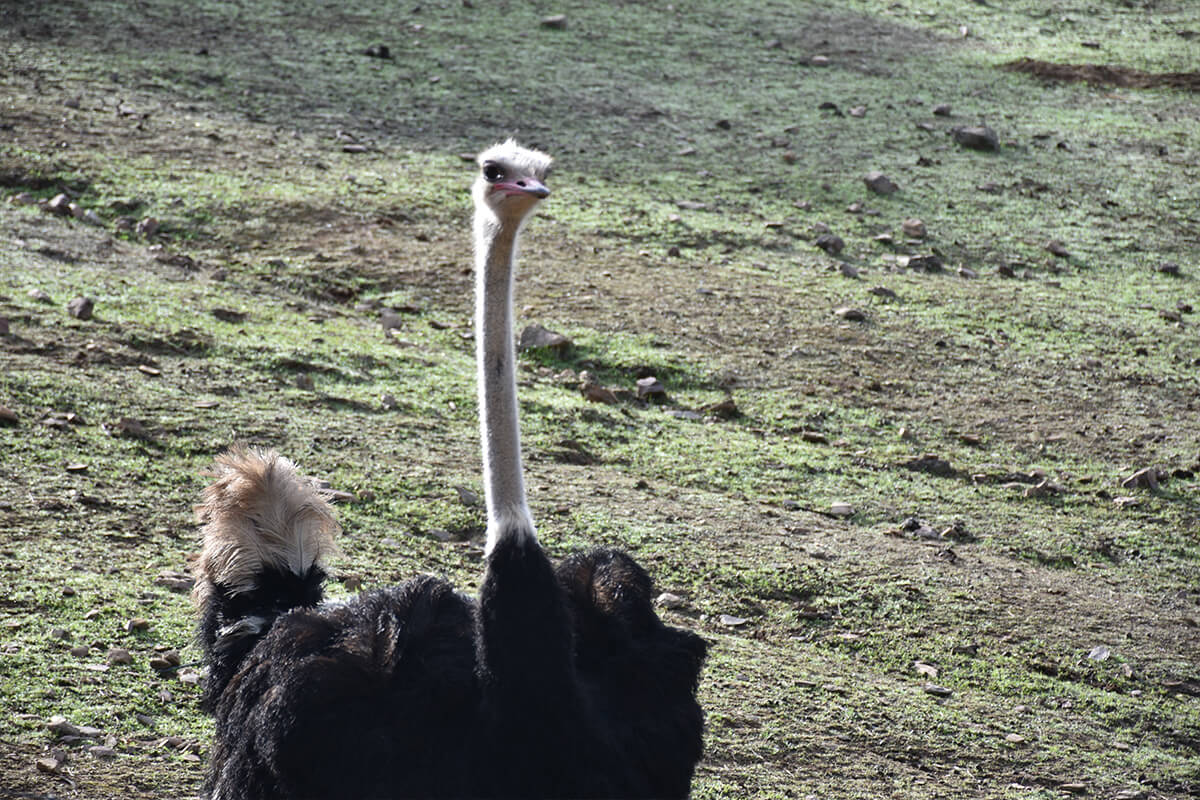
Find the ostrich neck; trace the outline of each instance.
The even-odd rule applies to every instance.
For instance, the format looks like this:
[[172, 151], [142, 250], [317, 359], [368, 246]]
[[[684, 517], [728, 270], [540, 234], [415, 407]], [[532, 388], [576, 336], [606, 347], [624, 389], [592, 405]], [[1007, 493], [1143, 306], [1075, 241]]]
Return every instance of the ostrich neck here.
[[516, 388], [515, 354], [513, 334], [513, 285], [519, 225], [504, 225], [485, 211], [479, 211], [475, 221], [476, 263], [476, 335], [477, 371], [484, 481], [488, 520], [486, 552], [490, 553], [501, 538], [535, 538], [533, 522], [527, 503], [522, 468]]

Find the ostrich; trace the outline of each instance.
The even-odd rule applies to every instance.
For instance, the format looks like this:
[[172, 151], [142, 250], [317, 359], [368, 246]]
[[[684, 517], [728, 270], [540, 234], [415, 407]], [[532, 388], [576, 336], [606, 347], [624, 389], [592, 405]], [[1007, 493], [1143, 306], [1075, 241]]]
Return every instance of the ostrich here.
[[652, 609], [650, 577], [632, 558], [619, 550], [597, 549], [569, 556], [554, 568], [539, 544], [525, 494], [519, 445], [512, 321], [513, 270], [519, 235], [526, 218], [549, 192], [544, 182], [551, 158], [508, 141], [482, 152], [474, 186], [478, 381], [487, 519], [484, 578], [477, 601], [458, 593], [444, 580], [424, 575], [338, 603], [323, 600], [326, 564], [339, 528], [327, 501], [290, 460], [274, 452], [238, 446], [219, 456], [199, 508], [204, 546], [196, 565], [199, 635], [209, 669], [202, 704], [216, 719], [207, 788], [212, 800], [246, 798], [555, 797], [685, 797], [702, 750], [703, 715], [695, 696], [706, 647], [699, 635], [664, 625]]

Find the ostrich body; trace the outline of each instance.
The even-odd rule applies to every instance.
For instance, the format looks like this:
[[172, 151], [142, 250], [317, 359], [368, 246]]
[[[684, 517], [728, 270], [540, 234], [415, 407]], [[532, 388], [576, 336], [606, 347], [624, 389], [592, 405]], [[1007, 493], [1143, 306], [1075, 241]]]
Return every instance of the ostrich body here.
[[514, 262], [521, 227], [548, 190], [543, 183], [550, 158], [509, 141], [481, 153], [473, 194], [475, 205], [477, 360], [487, 521], [486, 569], [478, 601], [461, 595], [442, 579], [422, 575], [392, 588], [368, 591], [344, 603], [323, 603], [324, 566], [338, 528], [326, 500], [279, 454], [236, 447], [220, 457], [200, 507], [204, 544], [196, 570], [201, 642], [210, 668], [203, 703], [216, 719], [208, 789], [213, 800], [298, 798], [515, 797], [685, 797], [702, 750], [702, 713], [694, 696], [706, 645], [696, 634], [664, 625], [652, 610], [650, 577], [627, 554], [603, 548], [570, 556], [554, 568], [540, 547], [525, 496], [519, 442], [512, 322]]

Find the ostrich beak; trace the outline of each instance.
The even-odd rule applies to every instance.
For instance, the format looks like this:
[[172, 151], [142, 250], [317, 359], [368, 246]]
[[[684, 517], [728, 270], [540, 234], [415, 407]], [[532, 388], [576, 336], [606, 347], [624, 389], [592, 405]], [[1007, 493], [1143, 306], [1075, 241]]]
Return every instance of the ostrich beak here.
[[526, 195], [540, 200], [549, 196], [550, 191], [541, 181], [531, 177], [525, 177], [517, 180], [496, 185], [496, 189], [504, 192], [505, 196]]

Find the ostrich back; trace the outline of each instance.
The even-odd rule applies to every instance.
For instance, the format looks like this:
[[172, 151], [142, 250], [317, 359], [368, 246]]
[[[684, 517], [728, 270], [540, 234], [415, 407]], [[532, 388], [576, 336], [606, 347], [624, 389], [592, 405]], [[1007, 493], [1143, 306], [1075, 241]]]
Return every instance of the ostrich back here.
[[[629, 557], [615, 551], [596, 551], [566, 560], [555, 573], [536, 544], [515, 558], [527, 568], [520, 592], [531, 605], [542, 603], [549, 619], [565, 618], [568, 662], [562, 675], [539, 670], [537, 646], [522, 645], [532, 682], [509, 681], [494, 672], [481, 629], [480, 605], [438, 578], [419, 577], [392, 588], [364, 593], [348, 602], [293, 610], [280, 616], [249, 651], [212, 704], [217, 726], [209, 790], [215, 800], [242, 798], [575, 797], [684, 797], [701, 752], [702, 716], [694, 695], [705, 646], [699, 636], [661, 624], [650, 605], [648, 577]], [[510, 563], [505, 574], [521, 571]]]

